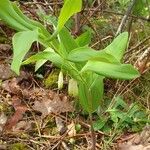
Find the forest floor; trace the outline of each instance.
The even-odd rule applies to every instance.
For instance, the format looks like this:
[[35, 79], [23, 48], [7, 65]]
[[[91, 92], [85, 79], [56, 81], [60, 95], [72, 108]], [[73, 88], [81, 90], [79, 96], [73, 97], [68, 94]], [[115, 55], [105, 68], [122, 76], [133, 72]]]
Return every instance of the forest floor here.
[[[91, 148], [91, 135], [88, 115], [80, 108], [77, 98], [70, 97], [67, 93], [67, 87], [68, 81], [66, 76], [64, 88], [60, 92], [57, 87], [58, 73], [58, 69], [53, 66], [50, 62], [46, 63], [38, 72], [34, 72], [34, 65], [32, 64], [21, 68], [20, 76], [15, 75], [11, 70], [12, 52], [12, 48], [11, 39], [15, 32], [2, 22], [0, 20], [0, 105], [0, 150], [29, 150], [27, 149], [35, 150], [86, 150]], [[93, 119], [96, 137], [96, 150], [110, 150], [146, 150], [150, 149], [150, 118], [150, 75], [148, 63], [150, 63], [150, 53], [145, 66], [138, 66], [138, 68], [141, 73], [141, 77], [131, 81], [116, 81], [108, 78], [105, 82], [105, 88], [104, 105], [107, 109], [108, 104], [117, 97], [121, 105], [127, 107], [118, 109], [118, 113], [123, 114], [125, 119], [115, 116], [119, 121], [115, 122], [112, 114], [108, 114], [105, 110], [100, 110], [103, 116], [98, 116], [95, 112], [93, 115]], [[121, 19], [124, 16], [111, 13], [108, 11], [108, 6], [102, 5], [99, 12], [95, 11], [96, 7], [94, 5], [91, 9], [95, 13], [85, 9], [84, 17], [82, 18], [80, 28], [84, 26], [88, 26], [93, 29], [93, 38], [91, 46], [100, 49], [104, 48], [112, 39]], [[144, 50], [150, 47], [150, 26], [147, 21], [138, 19], [133, 22], [131, 29], [132, 31], [132, 38], [130, 42], [128, 50], [124, 57], [124, 61], [135, 65], [143, 54]], [[25, 13], [32, 17], [37, 19], [36, 10], [33, 9], [31, 3], [23, 3], [21, 6]], [[39, 50], [39, 46], [35, 43], [32, 47], [32, 53], [35, 53]], [[74, 31], [73, 27], [73, 34], [80, 34], [81, 30], [77, 27]], [[56, 10], [61, 7], [61, 3], [52, 7]], [[90, 12], [89, 18], [85, 18], [87, 11]], [[37, 8], [36, 4], [33, 3], [33, 7]]]

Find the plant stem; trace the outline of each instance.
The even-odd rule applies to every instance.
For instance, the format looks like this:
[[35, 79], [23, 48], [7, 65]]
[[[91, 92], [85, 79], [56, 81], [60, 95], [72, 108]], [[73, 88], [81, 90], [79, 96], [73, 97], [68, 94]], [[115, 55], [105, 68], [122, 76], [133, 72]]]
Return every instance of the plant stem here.
[[92, 113], [89, 113], [90, 123], [90, 125], [91, 129], [90, 127], [91, 133], [91, 139], [92, 141], [91, 150], [96, 150], [96, 137], [95, 132], [93, 126]]
[[[91, 135], [92, 146], [91, 144], [91, 150], [96, 150], [96, 137], [95, 132], [93, 127], [92, 112], [91, 113], [92, 108], [91, 108], [89, 110], [90, 127]], [[91, 106], [92, 107], [92, 103], [91, 99], [92, 101], [90, 86], [89, 88], [87, 83], [84, 78], [74, 66], [70, 63], [69, 64], [69, 65], [79, 76], [83, 84], [87, 86], [85, 87], [88, 87], [88, 91], [86, 94], [87, 94], [89, 107]]]

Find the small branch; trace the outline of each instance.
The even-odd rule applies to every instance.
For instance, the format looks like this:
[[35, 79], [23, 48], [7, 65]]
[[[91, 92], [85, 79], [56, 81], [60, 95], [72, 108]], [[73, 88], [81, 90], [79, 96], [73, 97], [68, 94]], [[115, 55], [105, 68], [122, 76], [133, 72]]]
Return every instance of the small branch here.
[[84, 18], [88, 20], [87, 21], [92, 29], [95, 33], [99, 41], [100, 45], [104, 45], [103, 44], [101, 40], [100, 35], [95, 28], [94, 26], [93, 28], [93, 26], [88, 18], [83, 14], [82, 13], [83, 17], [86, 17]]
[[90, 123], [91, 137], [92, 142], [91, 145], [91, 150], [96, 150], [96, 137], [95, 132], [93, 126], [92, 114], [90, 113], [89, 112]]
[[[88, 7], [88, 13], [85, 15], [89, 17], [86, 18], [84, 18], [86, 19], [82, 21], [83, 26], [85, 24], [86, 24], [89, 19], [92, 18], [92, 17], [95, 13], [96, 12], [98, 11], [101, 6], [102, 6], [103, 2], [101, 3], [94, 9], [93, 10], [93, 11], [90, 15], [89, 11], [90, 13], [90, 9]], [[86, 9], [85, 8], [85, 10], [86, 10]]]
[[146, 41], [150, 40], [150, 36], [147, 37], [140, 42], [136, 45], [128, 50], [125, 54], [125, 55], [132, 52], [140, 46], [144, 44]]
[[[137, 16], [129, 14], [128, 18], [129, 17], [131, 17], [135, 19], [139, 19], [145, 21], [150, 22], [150, 18], [146, 18], [141, 16]], [[107, 13], [117, 15], [124, 16], [124, 14], [122, 13], [112, 11], [108, 10], [103, 10], [103, 13]], [[95, 13], [99, 11], [100, 10], [96, 10], [96, 12], [94, 8], [91, 8], [88, 10], [93, 11], [95, 11]], [[84, 10], [87, 11], [87, 9]]]
[[75, 29], [74, 34], [77, 35], [79, 34], [80, 30], [80, 15], [82, 14], [78, 13], [74, 15], [75, 25]]
[[144, 51], [145, 52], [141, 54], [141, 55], [137, 60], [134, 65], [135, 68], [137, 68], [141, 75], [142, 74], [148, 69], [149, 69], [150, 63], [149, 64], [150, 56], [150, 47], [149, 47]]
[[[129, 17], [131, 17], [135, 19], [141, 19], [139, 20], [150, 22], [150, 18], [146, 18], [141, 16], [129, 15]], [[109, 11], [105, 10], [107, 11], [103, 11], [107, 13], [112, 13], [118, 15], [122, 15], [123, 17], [124, 14], [116, 12], [110, 11]]]
[[64, 3], [62, 2], [56, 2], [58, 3], [54, 2], [50, 3], [51, 2], [48, 3], [38, 2], [32, 1], [34, 2], [20, 2], [23, 3], [26, 5], [37, 5], [38, 4], [44, 6], [52, 6], [57, 4], [58, 5], [62, 5]]
[[136, 3], [136, 0], [133, 0], [131, 4], [128, 8], [123, 18], [122, 19], [122, 20], [115, 35], [116, 36], [120, 33], [121, 33], [124, 25], [129, 15], [130, 15], [133, 8]]

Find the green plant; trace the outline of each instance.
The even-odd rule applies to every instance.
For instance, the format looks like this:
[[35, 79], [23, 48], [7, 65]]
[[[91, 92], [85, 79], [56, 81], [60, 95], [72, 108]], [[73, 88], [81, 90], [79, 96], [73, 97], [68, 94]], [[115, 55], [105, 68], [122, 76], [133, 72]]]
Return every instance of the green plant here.
[[[41, 24], [26, 17], [20, 10], [15, 3], [12, 3], [7, 0], [0, 0], [0, 18], [4, 21], [11, 27], [18, 31], [13, 37], [12, 41], [13, 45], [13, 59], [11, 67], [18, 75], [21, 64], [24, 65], [34, 62], [36, 62], [37, 69], [46, 61], [48, 60], [52, 62], [64, 72], [68, 74], [72, 78], [76, 80], [78, 87], [79, 91], [78, 96], [83, 109], [89, 113], [91, 121], [91, 129], [92, 127], [92, 113], [96, 111], [99, 106], [103, 96], [103, 78], [108, 77], [119, 79], [132, 79], [138, 77], [139, 75], [138, 71], [133, 68], [131, 64], [122, 64], [121, 60], [128, 43], [128, 34], [126, 31], [113, 40], [113, 42], [104, 49], [99, 51], [94, 50], [88, 46], [91, 37], [89, 32], [84, 33], [76, 39], [72, 36], [69, 31], [64, 25], [71, 16], [81, 10], [82, 0], [66, 0], [61, 11], [59, 16], [58, 21], [52, 17], [47, 16], [47, 20], [54, 26], [54, 33], [50, 34], [46, 28]], [[33, 42], [37, 41], [45, 47], [45, 50], [34, 55], [29, 58], [22, 63], [23, 60], [26, 54], [29, 50]]]
[[115, 98], [115, 102], [112, 108], [109, 109], [108, 106], [104, 106], [107, 108], [102, 111], [101, 109], [101, 113], [98, 120], [93, 123], [94, 129], [95, 131], [100, 130], [106, 133], [110, 133], [111, 135], [111, 136], [106, 143], [109, 144], [113, 141], [113, 139], [125, 130], [125, 129], [132, 132], [136, 132], [142, 129], [145, 125], [145, 124], [150, 122], [148, 118], [148, 114], [144, 108], [138, 104], [137, 103], [133, 103], [130, 105], [125, 102], [122, 98], [118, 96], [118, 97]]

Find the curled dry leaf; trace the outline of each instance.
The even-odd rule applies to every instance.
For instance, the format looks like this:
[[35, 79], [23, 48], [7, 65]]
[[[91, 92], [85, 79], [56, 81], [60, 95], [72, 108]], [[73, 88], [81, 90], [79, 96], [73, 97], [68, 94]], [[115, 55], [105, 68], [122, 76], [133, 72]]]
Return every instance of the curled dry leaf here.
[[11, 99], [13, 99], [13, 106], [15, 110], [15, 113], [8, 119], [6, 124], [4, 128], [6, 130], [11, 130], [12, 128], [13, 127], [22, 119], [23, 115], [28, 109], [25, 105], [21, 103], [20, 99], [17, 97], [15, 96]]
[[43, 99], [39, 101], [35, 101], [33, 107], [33, 109], [42, 113], [42, 117], [44, 118], [45, 117], [49, 114], [52, 113], [57, 114], [67, 112], [71, 112], [73, 111], [73, 107], [69, 101], [68, 100], [66, 96], [62, 97], [62, 98], [57, 94], [55, 93], [53, 97], [53, 99], [47, 98], [48, 97], [43, 97]]

